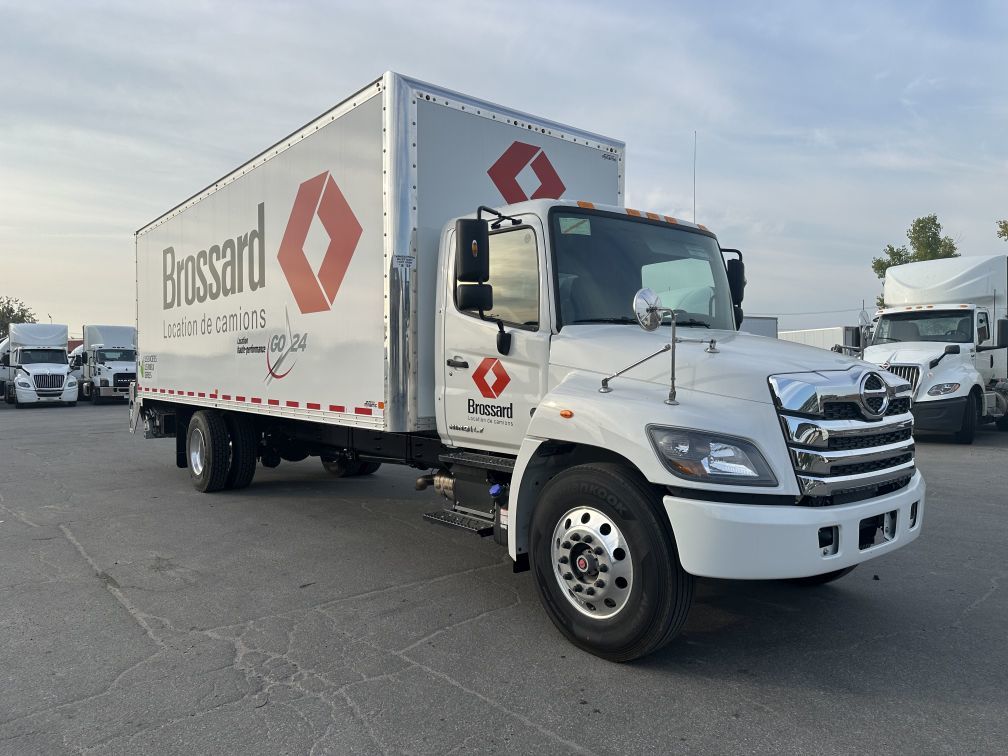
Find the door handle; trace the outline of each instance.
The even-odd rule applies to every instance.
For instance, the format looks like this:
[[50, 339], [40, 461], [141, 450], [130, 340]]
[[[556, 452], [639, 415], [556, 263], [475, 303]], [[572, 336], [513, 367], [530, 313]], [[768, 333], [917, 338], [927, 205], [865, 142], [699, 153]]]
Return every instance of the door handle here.
[[457, 358], [449, 359], [447, 361], [447, 366], [458, 369], [467, 369], [469, 366], [468, 362], [460, 358], [456, 357]]

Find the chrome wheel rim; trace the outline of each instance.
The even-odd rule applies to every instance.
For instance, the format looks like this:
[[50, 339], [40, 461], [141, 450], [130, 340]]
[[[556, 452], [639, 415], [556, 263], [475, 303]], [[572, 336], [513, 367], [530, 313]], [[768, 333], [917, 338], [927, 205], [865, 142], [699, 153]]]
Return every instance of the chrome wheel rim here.
[[633, 571], [630, 548], [622, 533], [613, 520], [600, 511], [591, 507], [577, 507], [567, 512], [559, 521], [554, 531], [551, 543], [551, 552], [554, 574], [563, 594], [571, 605], [584, 615], [596, 619], [609, 619], [624, 609], [629, 599], [633, 585]]
[[190, 466], [193, 472], [196, 476], [200, 476], [203, 471], [205, 463], [205, 443], [202, 431], [198, 428], [194, 428], [190, 431], [189, 442], [189, 450]]

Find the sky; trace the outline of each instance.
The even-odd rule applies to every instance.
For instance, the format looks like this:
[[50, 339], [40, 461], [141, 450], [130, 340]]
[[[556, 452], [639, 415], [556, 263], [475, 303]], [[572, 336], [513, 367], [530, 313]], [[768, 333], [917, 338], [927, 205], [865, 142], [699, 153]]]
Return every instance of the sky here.
[[869, 265], [887, 243], [902, 244], [912, 219], [934, 212], [964, 255], [1008, 253], [1008, 243], [996, 237], [995, 220], [1008, 217], [1008, 6], [1002, 2], [665, 2], [661, 3], [551, 2], [233, 2], [0, 2], [0, 270], [0, 294], [22, 299], [44, 320], [69, 324], [72, 335], [85, 323], [135, 322], [134, 231], [389, 70], [626, 142], [626, 205], [693, 220], [693, 144], [696, 131], [696, 219], [746, 255], [746, 314], [779, 315], [781, 329], [856, 324], [863, 299], [870, 306], [881, 287]]

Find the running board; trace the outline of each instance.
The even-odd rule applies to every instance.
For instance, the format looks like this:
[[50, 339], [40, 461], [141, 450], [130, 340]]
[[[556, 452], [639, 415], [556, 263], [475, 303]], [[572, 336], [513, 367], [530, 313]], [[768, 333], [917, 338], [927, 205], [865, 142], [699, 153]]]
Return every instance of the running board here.
[[473, 452], [460, 451], [451, 453], [439, 455], [439, 461], [445, 464], [456, 464], [508, 473], [513, 473], [515, 458], [501, 455]]
[[438, 510], [438, 511], [423, 514], [424, 519], [448, 527], [458, 528], [482, 537], [493, 535], [494, 525], [492, 520], [486, 518], [467, 515], [451, 510]]

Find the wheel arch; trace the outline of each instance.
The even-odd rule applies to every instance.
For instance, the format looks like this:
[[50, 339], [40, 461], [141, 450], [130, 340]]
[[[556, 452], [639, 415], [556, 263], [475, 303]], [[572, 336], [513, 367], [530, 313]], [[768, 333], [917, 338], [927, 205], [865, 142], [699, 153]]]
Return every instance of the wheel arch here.
[[557, 475], [572, 467], [594, 463], [614, 463], [627, 469], [646, 485], [652, 485], [639, 467], [628, 458], [612, 450], [589, 444], [527, 438], [523, 444], [515, 465], [512, 486], [509, 497], [509, 520], [508, 543], [509, 553], [519, 569], [527, 569], [530, 524], [540, 494], [544, 486]]

